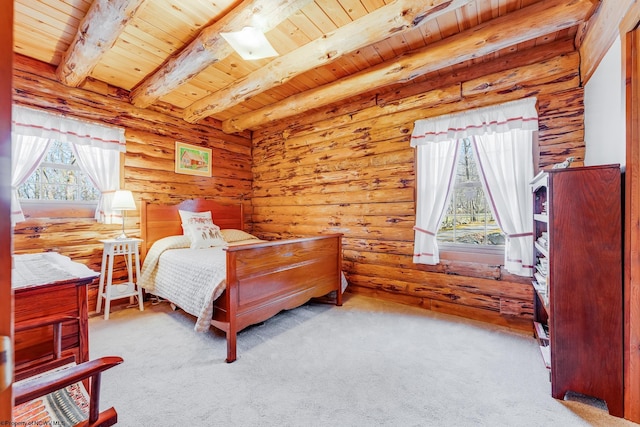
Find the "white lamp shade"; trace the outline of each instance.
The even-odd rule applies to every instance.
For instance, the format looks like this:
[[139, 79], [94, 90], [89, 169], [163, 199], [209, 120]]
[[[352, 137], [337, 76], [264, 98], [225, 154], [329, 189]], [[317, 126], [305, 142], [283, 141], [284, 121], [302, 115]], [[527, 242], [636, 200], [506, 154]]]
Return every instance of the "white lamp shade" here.
[[118, 210], [122, 211], [129, 210], [136, 210], [136, 205], [133, 196], [132, 192], [128, 190], [116, 190], [111, 206], [112, 210]]
[[278, 54], [266, 38], [262, 32], [253, 27], [244, 27], [241, 31], [224, 33], [219, 33], [244, 60], [254, 60], [277, 56]]

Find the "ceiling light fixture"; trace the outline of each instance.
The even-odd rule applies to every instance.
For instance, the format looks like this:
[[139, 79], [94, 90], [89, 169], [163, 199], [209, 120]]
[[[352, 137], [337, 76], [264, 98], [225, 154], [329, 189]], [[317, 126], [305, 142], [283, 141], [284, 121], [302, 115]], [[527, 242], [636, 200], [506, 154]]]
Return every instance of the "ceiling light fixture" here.
[[241, 31], [224, 33], [219, 33], [244, 60], [254, 60], [277, 56], [278, 54], [268, 41], [263, 33], [254, 27], [244, 27]]

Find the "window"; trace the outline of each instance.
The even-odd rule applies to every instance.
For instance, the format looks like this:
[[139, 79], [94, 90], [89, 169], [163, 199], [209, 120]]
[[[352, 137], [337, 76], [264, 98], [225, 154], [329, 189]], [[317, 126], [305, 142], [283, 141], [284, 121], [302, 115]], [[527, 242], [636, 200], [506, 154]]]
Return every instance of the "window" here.
[[465, 246], [478, 248], [490, 246], [499, 250], [495, 252], [502, 252], [505, 240], [504, 235], [494, 217], [484, 192], [477, 169], [477, 164], [473, 153], [471, 141], [468, 137], [459, 141], [458, 147], [455, 181], [450, 201], [437, 234], [438, 242], [443, 243], [439, 246], [444, 249], [454, 250]]
[[[492, 249], [502, 251], [500, 263], [511, 273], [531, 277], [533, 266], [533, 245], [531, 197], [528, 184], [533, 177], [533, 134], [539, 128], [535, 97], [520, 100], [416, 121], [411, 138], [411, 145], [416, 148], [416, 217], [413, 262], [432, 265], [440, 263], [440, 247], [455, 246], [457, 252], [472, 252], [474, 262], [486, 262], [486, 258], [478, 259], [478, 248], [484, 254]], [[488, 209], [486, 200], [490, 200], [492, 209]], [[499, 232], [496, 223], [500, 225], [504, 235]]]
[[69, 143], [55, 140], [50, 143], [48, 150], [39, 166], [22, 185], [18, 186], [18, 195], [22, 203], [26, 200], [51, 201], [67, 201], [81, 203], [96, 204], [100, 197], [100, 193], [80, 167]]
[[25, 220], [21, 202], [36, 204], [33, 216], [60, 217], [94, 217], [98, 222], [108, 224], [122, 222], [122, 215], [111, 209], [113, 196], [119, 188], [121, 178], [120, 155], [127, 150], [124, 129], [102, 125], [26, 107], [14, 105], [12, 116], [12, 135], [11, 148], [12, 152], [11, 179], [12, 183], [11, 216], [12, 225]]

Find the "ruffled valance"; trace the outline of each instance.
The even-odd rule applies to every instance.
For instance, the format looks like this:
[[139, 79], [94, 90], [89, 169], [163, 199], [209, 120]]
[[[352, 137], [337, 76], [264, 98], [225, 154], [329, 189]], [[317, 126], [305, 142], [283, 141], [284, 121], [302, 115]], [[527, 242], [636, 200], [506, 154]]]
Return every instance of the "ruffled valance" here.
[[430, 142], [440, 142], [450, 140], [456, 140], [472, 136], [478, 136], [486, 134], [506, 132], [513, 129], [518, 129], [538, 131], [538, 114], [535, 106], [536, 98], [532, 97], [524, 99], [500, 104], [416, 121], [414, 127], [411, 140], [411, 146], [415, 147]]
[[126, 151], [126, 142], [123, 128], [107, 126], [66, 117], [40, 110], [14, 105], [12, 112], [12, 131], [16, 134], [24, 136], [33, 136], [48, 139], [53, 139], [78, 145], [86, 145], [107, 150]]

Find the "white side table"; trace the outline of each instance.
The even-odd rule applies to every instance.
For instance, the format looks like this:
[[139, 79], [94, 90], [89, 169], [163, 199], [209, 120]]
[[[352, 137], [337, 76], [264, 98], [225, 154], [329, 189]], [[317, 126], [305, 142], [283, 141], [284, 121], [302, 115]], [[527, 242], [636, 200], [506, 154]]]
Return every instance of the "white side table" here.
[[[97, 313], [101, 312], [103, 297], [105, 302], [104, 311], [104, 319], [109, 320], [110, 305], [112, 300], [130, 297], [130, 304], [134, 304], [134, 297], [137, 297], [140, 311], [144, 311], [142, 289], [136, 284], [140, 274], [139, 249], [139, 245], [142, 239], [134, 238], [126, 238], [124, 239], [112, 239], [100, 240], [104, 245], [100, 281], [96, 309]], [[114, 257], [118, 255], [124, 255], [128, 273], [128, 281], [123, 283], [112, 283]], [[135, 266], [135, 280], [134, 282], [133, 271]], [[105, 281], [105, 272], [106, 270], [107, 276]]]

